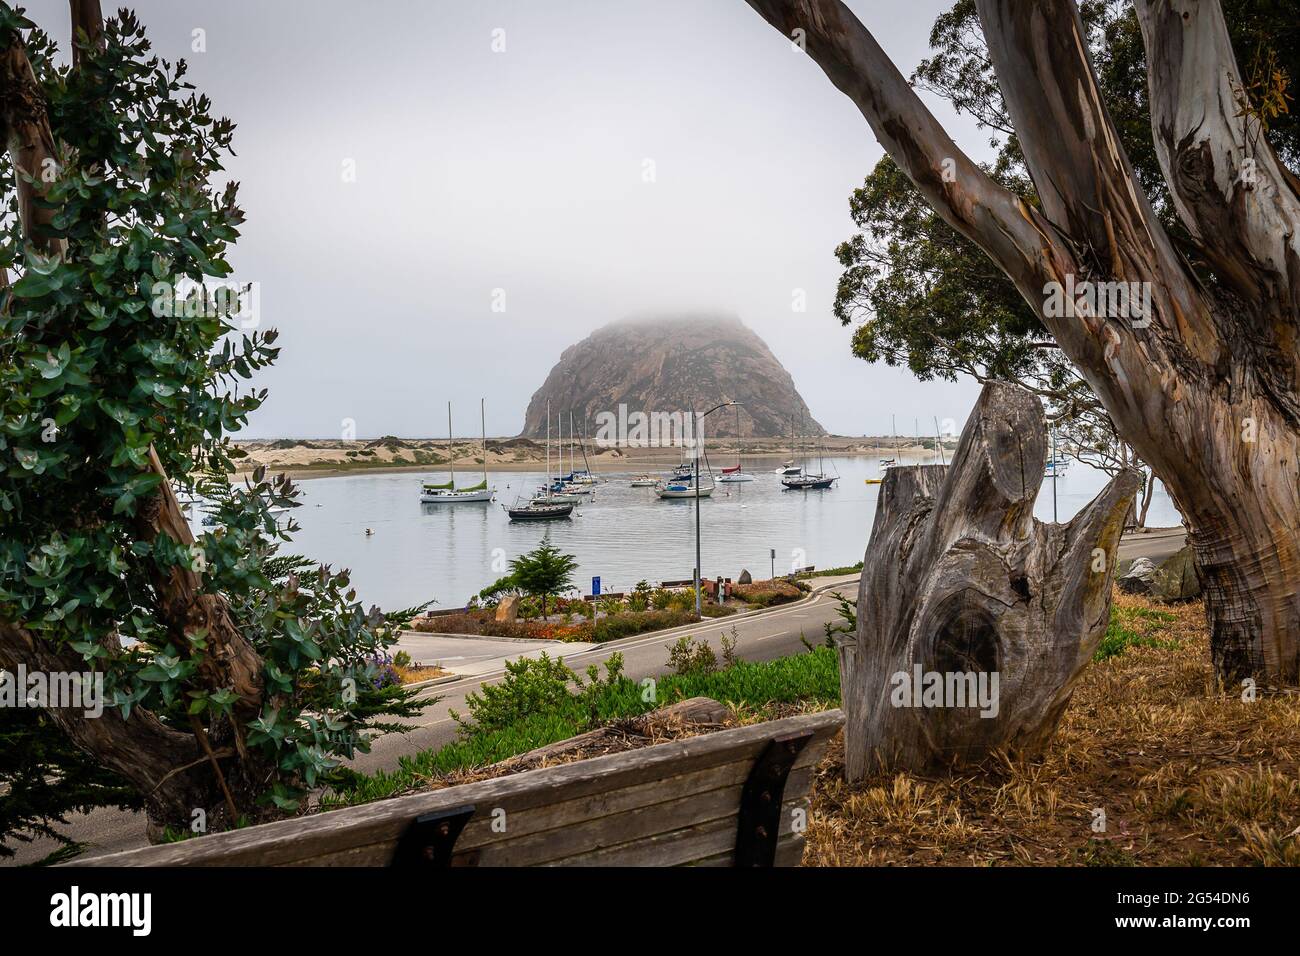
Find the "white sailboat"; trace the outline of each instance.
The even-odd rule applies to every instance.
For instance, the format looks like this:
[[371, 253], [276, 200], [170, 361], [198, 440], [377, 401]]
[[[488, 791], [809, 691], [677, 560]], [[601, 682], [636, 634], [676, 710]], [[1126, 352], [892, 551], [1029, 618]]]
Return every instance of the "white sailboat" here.
[[448, 403], [448, 449], [450, 480], [444, 484], [435, 484], [427, 482], [423, 484], [420, 499], [422, 503], [454, 503], [491, 502], [496, 489], [488, 486], [486, 463], [485, 410], [481, 399], [481, 419], [483, 455], [483, 479], [478, 485], [460, 489], [455, 488], [454, 453], [452, 449], [452, 433], [451, 402]]
[[[693, 440], [699, 445], [692, 450], [696, 456], [695, 461], [689, 464], [684, 462], [675, 469], [673, 475], [660, 481], [655, 487], [655, 493], [661, 499], [700, 498], [710, 497], [715, 489], [712, 473], [699, 472], [699, 463], [702, 458], [706, 463], [708, 458], [704, 455], [703, 438], [701, 434]], [[695, 483], [698, 474], [698, 491]]]
[[[545, 483], [531, 500], [533, 506], [571, 505], [580, 502], [581, 495], [568, 489], [561, 478], [553, 478], [550, 472], [551, 463], [550, 454], [550, 404], [548, 399], [547, 408], [547, 455]], [[559, 465], [563, 471], [562, 418], [557, 417], [557, 425], [559, 426], [561, 443]]]

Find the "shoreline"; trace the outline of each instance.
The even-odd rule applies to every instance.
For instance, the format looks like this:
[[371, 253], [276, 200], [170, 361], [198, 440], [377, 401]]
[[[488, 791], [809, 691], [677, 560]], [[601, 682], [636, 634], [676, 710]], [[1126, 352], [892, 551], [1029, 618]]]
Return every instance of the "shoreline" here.
[[[448, 473], [447, 459], [435, 458], [413, 462], [393, 455], [394, 446], [384, 446], [381, 441], [321, 442], [296, 446], [292, 457], [306, 459], [297, 461], [274, 456], [285, 440], [236, 443], [249, 454], [232, 472], [236, 479], [249, 475], [255, 467], [264, 466], [270, 474], [285, 474], [295, 481], [349, 476], [361, 474]], [[593, 476], [667, 472], [681, 462], [680, 450], [663, 448], [622, 448], [617, 455], [609, 450], [588, 451], [588, 459]], [[871, 439], [839, 439], [825, 448], [825, 458], [877, 458], [884, 455], [912, 460], [931, 458], [935, 453], [932, 448], [912, 442], [863, 446]], [[519, 473], [546, 470], [547, 457], [517, 453], [507, 458], [492, 449], [493, 439], [489, 439], [487, 473]], [[773, 467], [787, 460], [811, 461], [819, 456], [792, 456], [789, 448], [755, 451], [750, 445], [739, 457], [749, 467], [753, 462]], [[722, 440], [711, 452], [713, 471], [730, 466], [738, 458], [734, 440]], [[471, 475], [480, 474], [483, 469], [482, 459], [459, 448], [454, 463], [456, 471]], [[437, 451], [436, 443], [406, 439], [395, 455], [412, 450], [419, 456]], [[347, 461], [337, 455], [360, 456], [363, 452], [371, 452], [365, 460]], [[476, 446], [479, 443], [457, 439], [457, 446]], [[945, 454], [950, 454], [952, 448], [944, 442]], [[565, 456], [564, 472], [568, 471], [568, 456]], [[582, 467], [581, 456], [573, 464]], [[552, 469], [557, 467], [555, 457], [551, 461]]]

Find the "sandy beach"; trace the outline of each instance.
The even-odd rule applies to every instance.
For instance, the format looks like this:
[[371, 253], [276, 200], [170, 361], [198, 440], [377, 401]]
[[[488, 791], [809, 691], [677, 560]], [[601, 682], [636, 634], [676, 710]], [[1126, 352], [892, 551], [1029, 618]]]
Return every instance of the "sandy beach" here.
[[[414, 471], [445, 471], [448, 467], [447, 440], [389, 437], [367, 440], [309, 439], [267, 439], [236, 442], [248, 457], [242, 458], [235, 474], [246, 474], [258, 465], [299, 480], [365, 472], [381, 474]], [[911, 460], [933, 457], [934, 439], [892, 438], [830, 436], [807, 456], [815, 460], [818, 453], [839, 457], [900, 457]], [[587, 460], [594, 473], [658, 472], [676, 465], [683, 459], [680, 447], [597, 448], [587, 445]], [[737, 456], [748, 467], [771, 467], [795, 457], [787, 439], [743, 439], [721, 438], [706, 447], [713, 470], [736, 464]], [[489, 472], [535, 471], [546, 466], [546, 443], [524, 438], [488, 438], [486, 466]], [[453, 444], [454, 468], [468, 475], [483, 468], [482, 443], [476, 439], [456, 439]], [[565, 444], [563, 465], [556, 465], [560, 448], [552, 443], [552, 468], [570, 468], [570, 450]], [[573, 448], [573, 468], [584, 468], [581, 450]], [[944, 444], [944, 455], [950, 455], [956, 439], [947, 439]]]

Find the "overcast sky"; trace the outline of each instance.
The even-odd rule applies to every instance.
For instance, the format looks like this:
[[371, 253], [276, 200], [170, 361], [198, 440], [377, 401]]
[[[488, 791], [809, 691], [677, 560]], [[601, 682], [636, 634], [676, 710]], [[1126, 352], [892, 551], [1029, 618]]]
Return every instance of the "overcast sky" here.
[[[233, 172], [249, 222], [231, 259], [241, 280], [260, 283], [262, 322], [280, 329], [281, 360], [257, 381], [272, 393], [245, 436], [339, 437], [343, 419], [354, 419], [358, 437], [438, 435], [447, 399], [457, 403], [459, 434], [477, 433], [477, 399], [486, 396], [489, 435], [519, 432], [526, 404], [564, 348], [606, 323], [632, 314], [710, 310], [733, 312], [760, 335], [790, 372], [816, 418], [836, 434], [888, 433], [894, 413], [901, 433], [933, 431], [933, 417], [963, 422], [978, 392], [973, 384], [918, 383], [906, 371], [868, 365], [849, 354], [850, 334], [830, 313], [839, 269], [832, 249], [854, 231], [846, 201], [883, 152], [853, 104], [741, 0], [143, 0], [133, 3], [161, 56], [190, 61], [190, 79], [238, 124]], [[929, 26], [951, 0], [857, 0], [850, 4], [906, 74], [926, 55]], [[67, 47], [67, 0], [28, 0], [28, 13]], [[983, 159], [986, 137], [934, 98], [926, 98], [960, 143]], [[793, 312], [792, 297], [805, 289], [808, 310]]]

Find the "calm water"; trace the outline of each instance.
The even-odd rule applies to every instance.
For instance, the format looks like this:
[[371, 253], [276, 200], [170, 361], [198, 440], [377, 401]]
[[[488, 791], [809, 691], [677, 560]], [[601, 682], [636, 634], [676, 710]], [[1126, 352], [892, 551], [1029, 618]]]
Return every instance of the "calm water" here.
[[[535, 547], [544, 537], [579, 560], [578, 582], [587, 594], [593, 574], [601, 576], [603, 591], [628, 590], [637, 582], [691, 578], [694, 561], [694, 501], [657, 499], [651, 488], [630, 488], [627, 475], [613, 475], [565, 521], [512, 524], [502, 506], [534, 490], [542, 481], [542, 471], [490, 475], [498, 500], [492, 504], [424, 505], [417, 499], [423, 479], [445, 480], [439, 472], [349, 476], [302, 481], [302, 505], [293, 515], [301, 527], [288, 549], [351, 571], [361, 601], [393, 610], [435, 598], [441, 607], [456, 607], [507, 571], [505, 562]], [[750, 469], [754, 482], [718, 486], [713, 497], [701, 500], [704, 575], [736, 577], [746, 567], [757, 578], [771, 574], [773, 548], [777, 574], [808, 565], [827, 568], [852, 564], [862, 559], [880, 488], [862, 480], [881, 474], [875, 458], [826, 459], [827, 471], [842, 476], [834, 490], [804, 492], [784, 491], [771, 467]], [[1096, 494], [1107, 480], [1103, 474], [1076, 464], [1056, 482], [1060, 520], [1068, 518]], [[1181, 520], [1161, 490], [1148, 516], [1151, 525], [1174, 525]], [[1045, 521], [1052, 518], [1051, 479], [1045, 479], [1036, 510]]]

